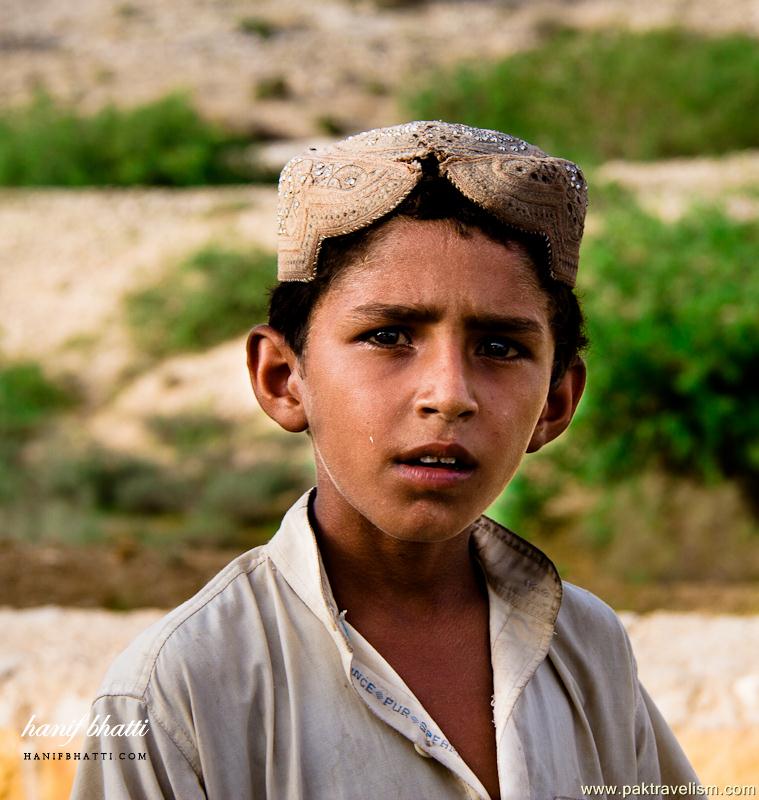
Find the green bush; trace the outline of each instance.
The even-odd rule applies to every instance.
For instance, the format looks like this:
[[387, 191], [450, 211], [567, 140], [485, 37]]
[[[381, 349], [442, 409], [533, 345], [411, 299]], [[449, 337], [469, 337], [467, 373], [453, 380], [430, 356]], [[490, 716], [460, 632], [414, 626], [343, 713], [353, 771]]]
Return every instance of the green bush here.
[[255, 250], [246, 252], [211, 246], [201, 250], [181, 264], [160, 284], [133, 294], [127, 298], [128, 319], [139, 346], [152, 356], [161, 357], [175, 352], [201, 350], [243, 333], [256, 323], [265, 319], [268, 298], [267, 289], [275, 280], [275, 256]]
[[531, 469], [537, 461], [546, 460], [545, 451], [540, 454], [532, 457], [527, 463], [523, 464], [506, 489], [487, 511], [488, 515], [527, 538], [530, 538], [545, 525], [550, 524], [546, 510], [551, 497], [561, 492], [560, 477], [558, 471], [553, 468], [546, 476], [545, 471]]
[[718, 38], [706, 37], [680, 30], [662, 30], [639, 33], [616, 31], [589, 33], [558, 30], [537, 47], [493, 64], [462, 65], [444, 74], [431, 75], [405, 102], [413, 118], [450, 120], [502, 130], [525, 138], [549, 151], [589, 163], [611, 158], [644, 159], [716, 153], [759, 146], [759, 116], [748, 109], [759, 107], [759, 48], [754, 38], [737, 35]]
[[237, 29], [242, 33], [259, 37], [263, 39], [268, 39], [277, 33], [279, 29], [277, 25], [272, 21], [259, 16], [246, 16], [238, 21]]
[[83, 452], [56, 454], [37, 467], [41, 494], [44, 498], [58, 498], [80, 508], [89, 508], [102, 512], [136, 514], [157, 514], [183, 512], [192, 502], [193, 492], [189, 481], [176, 471], [147, 459], [119, 453], [98, 447], [91, 447]]
[[115, 509], [122, 513], [146, 516], [186, 513], [192, 505], [196, 488], [195, 481], [180, 473], [148, 463], [146, 467], [127, 476], [117, 488], [115, 499]]
[[645, 213], [633, 203], [617, 203], [604, 214], [603, 227], [586, 241], [582, 254], [581, 284], [585, 295], [591, 346], [588, 356], [589, 382], [573, 433], [581, 472], [604, 481], [620, 479], [651, 468], [704, 481], [730, 479], [758, 489], [759, 452], [754, 435], [759, 427], [759, 406], [754, 398], [759, 338], [759, 278], [755, 268], [759, 242], [759, 223], [734, 221], [717, 208], [698, 208], [672, 225]]
[[196, 412], [172, 415], [155, 415], [147, 421], [149, 429], [163, 443], [177, 450], [181, 455], [205, 454], [210, 448], [227, 443], [232, 433], [232, 423], [212, 414]]
[[22, 493], [28, 479], [22, 462], [24, 447], [44, 425], [58, 413], [71, 405], [73, 401], [71, 394], [48, 379], [38, 364], [30, 361], [0, 363], [0, 505], [9, 502]]
[[26, 361], [0, 365], [0, 438], [7, 441], [27, 438], [35, 432], [39, 426], [56, 413], [69, 406], [73, 402], [70, 393], [47, 379], [38, 363]]
[[0, 184], [11, 186], [161, 185], [182, 186], [237, 182], [250, 178], [240, 160], [230, 156], [247, 142], [240, 138], [227, 133], [200, 117], [184, 96], [177, 94], [126, 111], [109, 105], [90, 117], [63, 107], [42, 93], [28, 106], [2, 112], [0, 116]]
[[[21, 486], [0, 514], [0, 523], [25, 532], [28, 528], [22, 521], [67, 516], [106, 538], [109, 527], [139, 539], [144, 531], [156, 528], [163, 521], [168, 524], [172, 542], [185, 538], [234, 545], [244, 542], [251, 529], [272, 531], [292, 502], [311, 485], [311, 475], [297, 460], [265, 461], [245, 467], [229, 466], [229, 452], [225, 459], [214, 458], [207, 448], [200, 447], [192, 462], [183, 457], [177, 465], [164, 465], [149, 459], [115, 452], [94, 445], [78, 452], [64, 450], [40, 455]], [[76, 531], [68, 531], [69, 538], [76, 538]], [[40, 536], [39, 530], [27, 535]]]
[[296, 464], [284, 462], [261, 462], [250, 467], [224, 471], [212, 476], [204, 490], [200, 507], [206, 517], [213, 519], [220, 518], [233, 522], [235, 526], [252, 526], [278, 522], [284, 512], [310, 484], [310, 479], [302, 468]]
[[259, 100], [283, 100], [291, 97], [291, 89], [285, 76], [281, 75], [276, 75], [263, 79], [255, 86], [255, 98]]

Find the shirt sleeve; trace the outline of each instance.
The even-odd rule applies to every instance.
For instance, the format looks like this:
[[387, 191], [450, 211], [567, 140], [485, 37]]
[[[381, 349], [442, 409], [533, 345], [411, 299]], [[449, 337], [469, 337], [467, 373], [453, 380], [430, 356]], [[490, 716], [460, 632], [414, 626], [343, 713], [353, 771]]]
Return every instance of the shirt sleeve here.
[[70, 800], [156, 800], [161, 797], [170, 800], [199, 800], [207, 798], [199, 776], [192, 763], [195, 759], [187, 744], [169, 732], [170, 726], [142, 699], [127, 696], [109, 695], [97, 699], [93, 705]]
[[664, 786], [680, 787], [689, 787], [688, 793], [679, 793], [678, 796], [695, 797], [695, 787], [699, 785], [698, 777], [661, 713], [650, 696], [642, 685], [638, 682], [638, 699], [636, 713], [636, 726], [638, 773], [638, 784], [651, 783]]

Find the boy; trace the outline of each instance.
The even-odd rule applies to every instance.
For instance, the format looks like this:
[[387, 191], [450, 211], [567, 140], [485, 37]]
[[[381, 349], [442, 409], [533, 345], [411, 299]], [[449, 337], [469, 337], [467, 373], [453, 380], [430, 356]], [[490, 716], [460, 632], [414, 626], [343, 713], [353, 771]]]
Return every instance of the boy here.
[[[287, 431], [308, 431], [315, 454], [317, 485], [290, 510], [272, 541], [238, 558], [192, 599], [143, 634], [112, 667], [92, 712], [113, 722], [146, 721], [150, 730], [142, 737], [91, 736], [84, 749], [113, 755], [80, 766], [74, 798], [464, 798], [582, 798], [644, 787], [648, 796], [661, 795], [660, 785], [695, 787], [695, 774], [640, 684], [627, 638], [615, 614], [590, 594], [562, 582], [545, 554], [481, 515], [514, 475], [525, 452], [535, 451], [566, 430], [584, 388], [582, 317], [573, 291], [586, 205], [586, 185], [577, 167], [505, 134], [455, 125], [421, 122], [362, 134], [320, 151], [313, 148], [286, 165], [280, 183], [279, 286], [272, 292], [269, 325], [257, 326], [248, 339], [248, 362], [253, 389], [262, 408]], [[145, 761], [129, 761], [130, 754], [147, 753]]]

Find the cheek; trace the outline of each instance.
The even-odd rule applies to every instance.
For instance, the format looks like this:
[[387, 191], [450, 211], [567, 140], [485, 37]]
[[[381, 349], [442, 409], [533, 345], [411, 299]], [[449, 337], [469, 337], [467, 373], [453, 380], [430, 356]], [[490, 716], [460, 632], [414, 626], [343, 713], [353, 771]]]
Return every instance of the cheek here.
[[309, 387], [309, 391], [304, 397], [304, 405], [313, 441], [325, 456], [337, 457], [341, 460], [350, 460], [354, 454], [357, 458], [360, 449], [370, 436], [379, 441], [377, 432], [381, 419], [382, 403], [378, 401], [375, 394], [345, 382], [319, 381]]
[[504, 402], [503, 396], [493, 399], [491, 406], [492, 414], [490, 423], [487, 427], [493, 437], [494, 450], [505, 455], [508, 452], [512, 454], [512, 459], [505, 459], [509, 463], [516, 456], [521, 457], [526, 452], [545, 406], [545, 394], [538, 392], [521, 392], [517, 389], [511, 389], [510, 402]]
[[509, 380], [483, 390], [483, 405], [498, 421], [497, 425], [507, 430], [528, 425], [536, 422], [543, 410], [549, 390], [549, 381], [535, 371], [525, 372]]

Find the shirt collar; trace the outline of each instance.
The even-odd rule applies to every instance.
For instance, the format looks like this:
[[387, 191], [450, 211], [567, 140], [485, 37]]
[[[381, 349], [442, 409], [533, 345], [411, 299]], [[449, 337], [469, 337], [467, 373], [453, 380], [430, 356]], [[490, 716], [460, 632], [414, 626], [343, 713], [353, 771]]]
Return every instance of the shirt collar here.
[[[562, 585], [555, 566], [542, 551], [489, 518], [482, 516], [473, 524], [473, 539], [490, 590], [513, 608], [528, 615], [544, 625], [553, 628], [562, 598]], [[267, 546], [269, 557], [298, 596], [323, 623], [350, 647], [319, 552], [316, 538], [308, 517], [309, 499], [316, 490], [312, 489], [299, 498], [286, 514], [278, 531]]]

